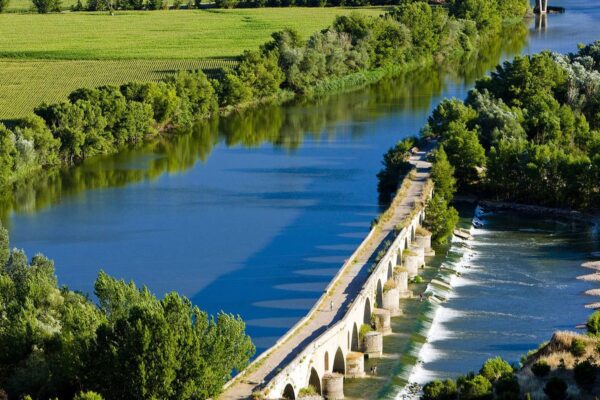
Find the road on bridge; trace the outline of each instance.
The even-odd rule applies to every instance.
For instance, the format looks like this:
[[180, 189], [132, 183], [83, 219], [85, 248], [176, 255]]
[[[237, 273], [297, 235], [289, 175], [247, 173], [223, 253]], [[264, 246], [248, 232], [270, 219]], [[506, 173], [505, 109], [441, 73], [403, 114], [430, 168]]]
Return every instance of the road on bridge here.
[[[238, 379], [219, 396], [219, 400], [242, 399], [250, 398], [253, 392], [261, 389], [261, 385], [268, 382], [299, 353], [329, 327], [339, 321], [345, 314], [348, 307], [360, 292], [369, 275], [370, 266], [374, 263], [377, 252], [382, 245], [389, 237], [394, 235], [394, 227], [403, 221], [411, 212], [415, 203], [419, 201], [425, 185], [429, 178], [431, 165], [426, 159], [428, 148], [411, 155], [410, 161], [416, 168], [416, 175], [407, 193], [395, 209], [392, 217], [382, 227], [365, 246], [355, 262], [350, 264], [339, 278], [337, 284], [332, 286], [329, 291], [329, 295], [315, 310], [310, 320], [298, 328], [294, 327], [296, 331], [284, 342], [273, 348], [267, 350], [268, 354], [243, 377]], [[333, 310], [330, 309], [330, 301], [333, 301]]]

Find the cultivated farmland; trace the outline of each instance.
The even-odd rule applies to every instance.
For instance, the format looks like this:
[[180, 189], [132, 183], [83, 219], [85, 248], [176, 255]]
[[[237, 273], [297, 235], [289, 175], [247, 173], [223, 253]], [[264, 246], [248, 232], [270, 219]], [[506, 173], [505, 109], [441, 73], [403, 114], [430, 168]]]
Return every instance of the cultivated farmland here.
[[376, 16], [383, 12], [382, 8], [369, 7], [356, 10], [348, 8], [291, 8], [183, 10], [136, 12], [120, 12], [111, 17], [105, 13], [67, 13], [43, 15], [31, 14], [0, 14], [0, 119], [19, 118], [41, 103], [62, 101], [73, 89], [134, 81], [159, 80], [180, 69], [210, 69], [235, 66], [234, 58], [247, 49], [254, 49], [267, 40], [274, 31], [287, 27], [295, 28], [305, 37], [329, 25], [336, 15], [348, 14], [354, 11]]

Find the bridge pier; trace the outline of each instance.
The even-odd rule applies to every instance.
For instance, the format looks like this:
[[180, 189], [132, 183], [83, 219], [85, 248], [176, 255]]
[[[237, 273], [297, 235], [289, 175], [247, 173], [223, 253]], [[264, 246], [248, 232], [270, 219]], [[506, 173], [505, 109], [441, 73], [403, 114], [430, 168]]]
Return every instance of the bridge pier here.
[[422, 229], [421, 232], [418, 232], [415, 238], [416, 245], [424, 249], [425, 256], [434, 256], [435, 252], [432, 248], [431, 244], [432, 242], [432, 234]]
[[548, 0], [537, 0], [537, 9], [539, 14], [547, 14], [548, 6]]
[[372, 311], [375, 318], [375, 327], [377, 331], [383, 334], [388, 334], [392, 332], [391, 327], [391, 316], [389, 311], [384, 309], [376, 308]]
[[383, 334], [380, 332], [372, 331], [365, 334], [363, 341], [363, 348], [364, 354], [366, 354], [368, 358], [378, 358], [382, 356], [383, 352]]
[[346, 357], [346, 378], [360, 378], [365, 376], [364, 365], [364, 354], [360, 352], [350, 352]]
[[412, 278], [418, 275], [418, 270], [420, 266], [419, 263], [419, 255], [410, 249], [403, 252], [403, 266], [407, 273], [409, 278]]
[[383, 294], [382, 299], [382, 308], [389, 311], [391, 317], [400, 316], [402, 312], [399, 306], [400, 294], [398, 289], [394, 280], [389, 280], [384, 286]]
[[394, 278], [397, 287], [399, 292], [399, 296], [401, 299], [406, 298], [412, 298], [412, 292], [408, 288], [408, 273], [405, 269], [401, 268], [395, 271]]
[[340, 400], [344, 399], [343, 385], [344, 379], [344, 375], [337, 373], [328, 373], [323, 376], [323, 390], [324, 398], [328, 400]]

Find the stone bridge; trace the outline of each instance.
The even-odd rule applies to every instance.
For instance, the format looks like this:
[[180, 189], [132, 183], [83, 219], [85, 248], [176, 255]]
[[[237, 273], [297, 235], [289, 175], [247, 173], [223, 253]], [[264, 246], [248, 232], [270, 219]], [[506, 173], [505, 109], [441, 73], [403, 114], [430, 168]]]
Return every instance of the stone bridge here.
[[[433, 188], [429, 178], [430, 164], [425, 159], [426, 151], [414, 153], [411, 160], [417, 172], [406, 178], [390, 209], [385, 222], [380, 222], [378, 227], [373, 229], [351, 257], [338, 272], [312, 310], [280, 340], [227, 385], [220, 399], [247, 399], [258, 392], [267, 399], [298, 399], [302, 389], [312, 386], [317, 392], [316, 398], [344, 399], [343, 386], [344, 378], [358, 378], [365, 376], [364, 361], [366, 357], [382, 357], [383, 336], [391, 332], [391, 317], [401, 315], [400, 298], [412, 297], [412, 293], [408, 288], [409, 279], [417, 275], [420, 268], [424, 266], [426, 255], [432, 255], [430, 234], [420, 228], [425, 216], [425, 203], [431, 196]], [[399, 225], [403, 226], [400, 232], [395, 231]]]

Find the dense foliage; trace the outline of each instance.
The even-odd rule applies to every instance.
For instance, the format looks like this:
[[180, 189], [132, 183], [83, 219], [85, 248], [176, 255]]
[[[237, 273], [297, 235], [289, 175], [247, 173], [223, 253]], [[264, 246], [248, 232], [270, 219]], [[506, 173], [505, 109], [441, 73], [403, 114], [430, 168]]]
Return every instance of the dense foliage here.
[[4, 389], [10, 398], [22, 398], [27, 395], [34, 399], [102, 399], [207, 399], [219, 393], [233, 371], [243, 369], [254, 352], [254, 347], [245, 332], [245, 324], [237, 317], [221, 312], [215, 320], [191, 304], [189, 300], [172, 292], [159, 300], [146, 289], [114, 279], [101, 272], [95, 284], [98, 306], [83, 295], [58, 286], [52, 261], [39, 254], [29, 260], [21, 250], [9, 250], [7, 231], [0, 227], [0, 388]]
[[423, 388], [422, 400], [483, 400], [496, 398], [501, 399], [519, 399], [520, 387], [512, 367], [505, 361], [500, 358], [494, 358], [486, 361], [478, 374], [472, 373], [458, 377], [456, 380], [448, 379], [444, 381], [435, 380], [426, 384]]
[[279, 97], [288, 93], [304, 93], [313, 91], [320, 86], [330, 88], [335, 79], [375, 69], [401, 68], [411, 62], [431, 60], [435, 56], [464, 54], [476, 46], [481, 32], [474, 28], [472, 20], [458, 19], [442, 7], [432, 7], [424, 2], [406, 2], [378, 19], [357, 14], [338, 17], [329, 29], [316, 33], [304, 42], [295, 31], [289, 30], [274, 33], [271, 40], [258, 50], [244, 52], [235, 70], [225, 72], [211, 81], [201, 72], [179, 72], [175, 77], [159, 83], [132, 83], [117, 87], [107, 86], [96, 89], [81, 89], [72, 93], [67, 102], [40, 106], [35, 111], [35, 115], [18, 122], [10, 129], [0, 124], [0, 186], [9, 183], [38, 169], [61, 164], [69, 165], [96, 155], [112, 153], [124, 146], [135, 145], [177, 125], [189, 125], [195, 120], [213, 115], [220, 108], [231, 108], [259, 100]]
[[517, 58], [498, 67], [490, 76], [477, 82], [476, 87], [464, 102], [457, 100], [446, 100], [435, 109], [423, 134], [440, 140], [448, 154], [448, 158], [456, 171], [456, 177], [461, 188], [485, 193], [499, 200], [515, 201], [580, 209], [599, 208], [600, 198], [600, 42], [580, 48], [577, 54], [564, 55], [545, 53]]
[[449, 205], [453, 199], [456, 188], [455, 170], [449, 162], [443, 146], [441, 146], [431, 153], [432, 160], [431, 177], [434, 183], [434, 194], [431, 200], [428, 202], [424, 224], [427, 229], [431, 231], [433, 240], [438, 243], [443, 244], [447, 243], [448, 238], [452, 235], [453, 230], [457, 223], [459, 218], [457, 210], [453, 207]]

